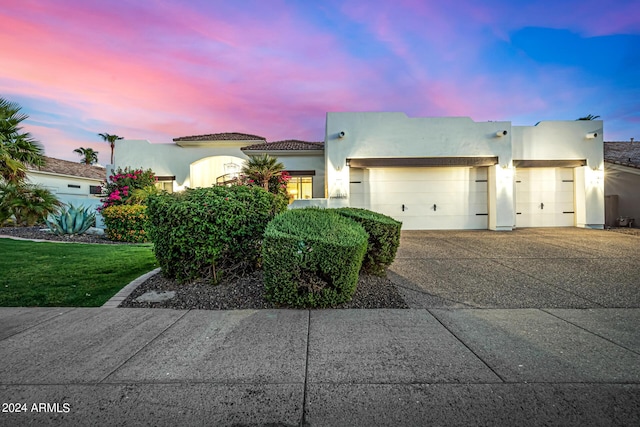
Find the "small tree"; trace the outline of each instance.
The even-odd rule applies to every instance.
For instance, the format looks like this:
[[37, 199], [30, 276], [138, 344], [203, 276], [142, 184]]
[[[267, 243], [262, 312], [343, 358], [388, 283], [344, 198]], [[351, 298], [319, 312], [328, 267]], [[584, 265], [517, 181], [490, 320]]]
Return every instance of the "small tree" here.
[[241, 173], [248, 179], [263, 187], [267, 191], [269, 191], [269, 183], [272, 178], [280, 176], [284, 170], [284, 166], [278, 159], [265, 154], [259, 156], [251, 156], [245, 163], [242, 168]]
[[95, 151], [91, 148], [85, 148], [81, 147], [73, 151], [81, 156], [82, 156], [81, 163], [88, 165], [92, 165], [98, 162], [98, 155], [99, 153]]
[[114, 134], [102, 133], [97, 134], [106, 142], [108, 142], [110, 146], [111, 150], [110, 164], [114, 165], [114, 155], [115, 141], [117, 140], [121, 140], [124, 138]]

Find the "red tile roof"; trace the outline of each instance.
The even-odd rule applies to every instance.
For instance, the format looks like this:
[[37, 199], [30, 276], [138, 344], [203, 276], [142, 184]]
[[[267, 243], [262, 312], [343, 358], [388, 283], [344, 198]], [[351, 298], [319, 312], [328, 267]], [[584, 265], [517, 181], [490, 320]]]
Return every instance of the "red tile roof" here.
[[282, 141], [268, 142], [261, 144], [257, 144], [241, 148], [244, 151], [283, 151], [288, 150], [292, 151], [301, 150], [324, 150], [324, 142], [312, 142], [297, 140], [284, 140]]
[[221, 133], [213, 134], [197, 135], [180, 137], [172, 139], [174, 142], [183, 141], [233, 141], [256, 140], [261, 140], [266, 141], [265, 137], [249, 134], [233, 132], [228, 133]]
[[106, 168], [99, 166], [92, 166], [77, 162], [73, 162], [44, 156], [46, 162], [45, 166], [41, 167], [28, 166], [28, 170], [37, 171], [88, 178], [100, 180], [106, 180]]

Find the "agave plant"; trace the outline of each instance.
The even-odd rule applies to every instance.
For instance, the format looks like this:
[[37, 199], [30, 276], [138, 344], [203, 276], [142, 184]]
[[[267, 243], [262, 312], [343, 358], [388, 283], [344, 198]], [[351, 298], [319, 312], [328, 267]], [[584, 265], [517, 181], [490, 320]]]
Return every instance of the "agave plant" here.
[[50, 215], [46, 222], [49, 228], [53, 233], [58, 235], [67, 234], [82, 234], [95, 224], [95, 213], [89, 211], [89, 208], [85, 207], [75, 207], [70, 203], [68, 208], [63, 210], [57, 215]]

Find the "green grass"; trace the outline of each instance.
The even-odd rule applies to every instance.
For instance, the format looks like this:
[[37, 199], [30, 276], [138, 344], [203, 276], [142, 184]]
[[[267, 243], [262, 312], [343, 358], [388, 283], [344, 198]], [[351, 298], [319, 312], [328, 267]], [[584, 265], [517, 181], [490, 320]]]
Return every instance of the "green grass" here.
[[108, 245], [17, 241], [9, 239], [0, 239], [0, 306], [43, 307], [47, 306], [92, 307], [100, 306], [131, 281], [156, 267], [156, 262], [151, 245]]

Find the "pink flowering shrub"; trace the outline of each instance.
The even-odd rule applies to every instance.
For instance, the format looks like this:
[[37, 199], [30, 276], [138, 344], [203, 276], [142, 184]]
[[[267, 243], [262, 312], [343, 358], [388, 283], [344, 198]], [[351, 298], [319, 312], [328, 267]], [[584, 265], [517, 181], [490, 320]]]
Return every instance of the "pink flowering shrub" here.
[[102, 197], [101, 202], [104, 204], [98, 209], [101, 210], [111, 206], [115, 206], [125, 204], [134, 190], [146, 188], [152, 186], [156, 183], [157, 179], [153, 171], [150, 169], [145, 170], [139, 169], [134, 170], [127, 167], [124, 169], [118, 168], [113, 175], [110, 176], [108, 181], [102, 183]]

